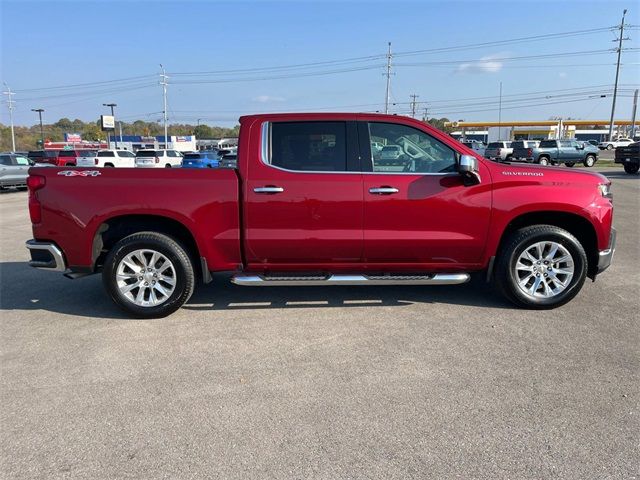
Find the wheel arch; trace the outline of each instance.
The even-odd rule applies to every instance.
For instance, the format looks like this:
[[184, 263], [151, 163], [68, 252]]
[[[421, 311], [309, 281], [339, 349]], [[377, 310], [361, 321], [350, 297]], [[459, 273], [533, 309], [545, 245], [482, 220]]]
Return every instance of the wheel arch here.
[[195, 271], [202, 278], [203, 272], [201, 261], [201, 252], [196, 239], [189, 228], [183, 223], [178, 220], [165, 216], [154, 214], [128, 214], [111, 217], [103, 221], [98, 227], [93, 238], [92, 253], [92, 266], [95, 271], [100, 269], [109, 250], [121, 239], [138, 232], [149, 231], [164, 234], [177, 240], [187, 251], [191, 259]]
[[598, 248], [596, 231], [592, 223], [586, 218], [580, 215], [573, 213], [558, 211], [537, 211], [524, 213], [515, 217], [508, 223], [501, 236], [494, 254], [497, 255], [504, 247], [505, 242], [513, 232], [525, 227], [535, 225], [552, 225], [567, 231], [577, 238], [584, 248], [587, 255], [588, 262], [587, 273], [588, 277], [593, 279], [597, 273], [598, 255]]

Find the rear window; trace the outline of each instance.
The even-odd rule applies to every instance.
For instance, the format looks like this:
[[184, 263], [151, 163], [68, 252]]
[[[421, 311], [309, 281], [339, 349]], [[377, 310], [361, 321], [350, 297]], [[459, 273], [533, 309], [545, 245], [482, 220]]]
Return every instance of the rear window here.
[[512, 147], [515, 148], [525, 148], [525, 142], [519, 141], [515, 141], [513, 142], [512, 143]]
[[76, 157], [77, 155], [75, 151], [73, 150], [64, 150], [60, 152], [59, 156], [62, 157]]
[[79, 151], [77, 155], [79, 157], [93, 157], [96, 155], [96, 151], [89, 150], [85, 150], [83, 151]]
[[153, 150], [138, 150], [140, 151], [136, 152], [136, 157], [153, 157], [157, 156], [155, 151]]
[[541, 141], [539, 146], [542, 148], [552, 148], [557, 146], [557, 144], [555, 140], [545, 140]]
[[488, 148], [503, 148], [503, 143], [501, 142], [492, 142], [488, 144]]
[[530, 142], [526, 142], [526, 146], [530, 148], [535, 147], [537, 146], [537, 142], [535, 141], [528, 141]]
[[57, 151], [45, 151], [45, 155], [44, 156], [48, 158], [56, 158], [59, 156], [59, 152]]

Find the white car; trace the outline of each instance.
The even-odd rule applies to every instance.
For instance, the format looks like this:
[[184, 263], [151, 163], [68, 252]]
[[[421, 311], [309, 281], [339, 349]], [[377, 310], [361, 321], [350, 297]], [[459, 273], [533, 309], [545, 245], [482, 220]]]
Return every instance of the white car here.
[[124, 168], [131, 168], [135, 167], [135, 156], [132, 152], [125, 150], [108, 150], [99, 150], [92, 156], [81, 156], [77, 157], [77, 166], [88, 167]]
[[604, 149], [611, 150], [615, 148], [623, 146], [627, 146], [634, 142], [633, 140], [628, 138], [619, 138], [612, 141], [606, 141], [598, 143], [598, 148], [602, 150]]
[[183, 157], [181, 153], [175, 150], [157, 150], [143, 149], [137, 151], [135, 157], [135, 163], [136, 167], [149, 168], [164, 168], [181, 167]]

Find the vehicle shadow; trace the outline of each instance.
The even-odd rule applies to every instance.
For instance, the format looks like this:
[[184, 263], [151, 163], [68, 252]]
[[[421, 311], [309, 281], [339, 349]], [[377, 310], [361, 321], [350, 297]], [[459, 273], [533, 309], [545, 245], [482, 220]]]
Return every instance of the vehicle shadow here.
[[626, 179], [633, 180], [631, 179], [640, 180], [640, 174], [628, 174], [623, 170], [599, 170], [598, 173], [600, 173], [608, 178], [615, 179]]
[[[513, 308], [501, 299], [480, 277], [465, 285], [449, 286], [369, 286], [315, 287], [242, 287], [231, 284], [229, 274], [215, 274], [212, 284], [197, 286], [195, 293], [182, 309], [190, 311], [242, 310], [264, 309], [355, 308], [385, 306], [405, 307], [417, 303], [450, 304], [494, 308]], [[127, 315], [119, 310], [106, 295], [102, 287], [100, 275], [94, 275], [71, 281], [63, 277], [59, 273], [38, 271], [21, 262], [0, 262], [0, 311], [19, 310], [39, 310], [74, 316], [111, 319], [128, 319]]]

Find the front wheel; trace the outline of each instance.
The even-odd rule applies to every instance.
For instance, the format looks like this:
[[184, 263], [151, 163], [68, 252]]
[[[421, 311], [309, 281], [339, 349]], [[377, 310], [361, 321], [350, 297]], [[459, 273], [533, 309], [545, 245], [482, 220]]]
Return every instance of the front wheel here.
[[186, 250], [172, 238], [155, 232], [139, 232], [126, 237], [118, 242], [107, 255], [102, 273], [103, 283], [107, 292], [115, 303], [126, 312], [137, 318], [157, 318], [164, 317], [178, 310], [192, 295], [195, 283], [194, 269]]
[[596, 160], [595, 156], [591, 155], [587, 155], [583, 163], [584, 166], [590, 168], [594, 166], [596, 162]]
[[571, 168], [572, 167], [575, 165], [575, 162], [568, 162], [564, 164], [566, 165], [566, 166]]
[[544, 166], [549, 165], [549, 159], [546, 157], [541, 157], [538, 161], [539, 164]]
[[612, 144], [608, 144], [606, 147], [607, 150], [612, 150], [614, 148]]
[[639, 164], [635, 163], [637, 164], [624, 164], [624, 171], [629, 174], [637, 174], [640, 168], [640, 164]]
[[167, 164], [166, 163], [165, 168], [172, 168], [172, 165], [171, 164]]
[[564, 229], [549, 225], [535, 225], [520, 229], [511, 234], [498, 254], [494, 278], [497, 288], [505, 297], [518, 306], [534, 309], [551, 309], [567, 303], [577, 295], [585, 281], [587, 270], [587, 257], [583, 247], [573, 235]]

